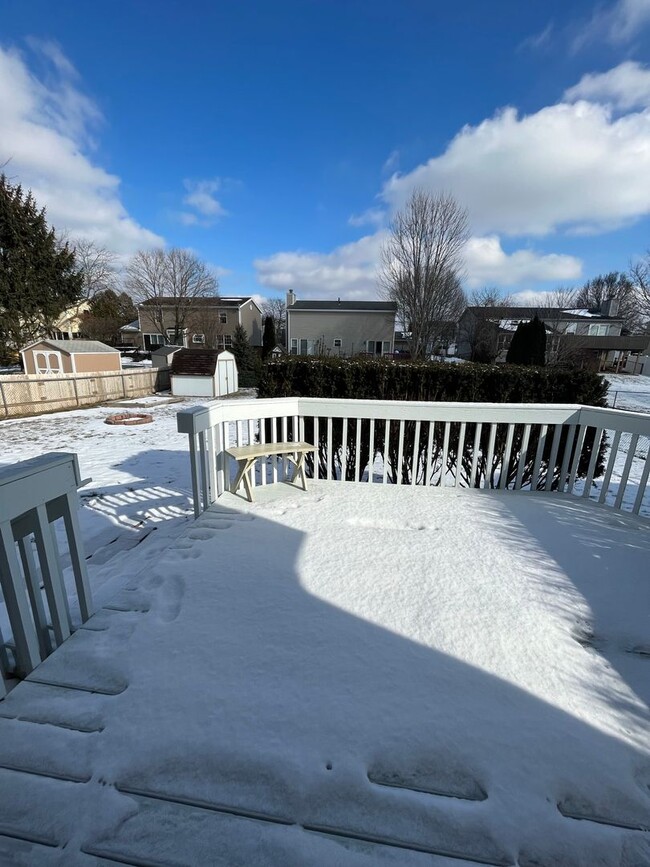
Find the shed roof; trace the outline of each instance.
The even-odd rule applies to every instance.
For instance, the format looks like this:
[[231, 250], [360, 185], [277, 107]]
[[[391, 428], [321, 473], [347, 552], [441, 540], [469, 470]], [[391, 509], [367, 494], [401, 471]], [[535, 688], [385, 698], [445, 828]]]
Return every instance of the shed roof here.
[[93, 353], [112, 353], [116, 352], [119, 354], [118, 350], [99, 341], [93, 340], [74, 339], [70, 340], [66, 339], [58, 339], [42, 338], [26, 346], [22, 351], [28, 350], [34, 346], [39, 344], [44, 343], [68, 354]]
[[169, 345], [165, 344], [159, 346], [155, 349], [151, 349], [151, 355], [161, 356], [166, 355], [172, 354], [184, 348], [179, 345]]
[[183, 348], [174, 354], [172, 358], [171, 375], [194, 376], [214, 376], [216, 369], [217, 360], [221, 351], [214, 349], [195, 349]]
[[393, 302], [369, 301], [347, 301], [343, 300], [333, 301], [297, 301], [286, 309], [289, 312], [312, 311], [346, 311], [397, 312], [397, 304]]

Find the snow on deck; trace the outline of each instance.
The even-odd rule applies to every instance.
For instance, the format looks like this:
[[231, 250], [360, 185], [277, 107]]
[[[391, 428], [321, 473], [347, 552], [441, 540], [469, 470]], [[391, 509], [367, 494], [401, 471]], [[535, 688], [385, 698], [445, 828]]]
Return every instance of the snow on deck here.
[[648, 523], [565, 496], [312, 482], [306, 494], [283, 485], [257, 490], [254, 505], [228, 494], [161, 551], [150, 549], [116, 596], [0, 704], [0, 862], [13, 864], [436, 865], [641, 865], [650, 863], [650, 746], [648, 734], [650, 689], [650, 535]]

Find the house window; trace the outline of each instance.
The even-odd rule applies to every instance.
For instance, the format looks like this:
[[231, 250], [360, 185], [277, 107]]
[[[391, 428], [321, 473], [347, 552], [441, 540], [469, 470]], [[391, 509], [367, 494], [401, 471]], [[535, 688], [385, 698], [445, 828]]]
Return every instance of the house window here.
[[589, 335], [598, 336], [607, 335], [608, 331], [608, 325], [604, 324], [589, 324]]
[[339, 349], [339, 351], [342, 347], [342, 339], [340, 338], [334, 338], [333, 341], [333, 348], [335, 349]]
[[382, 347], [383, 345], [382, 341], [368, 340], [366, 344], [367, 348], [367, 352], [374, 355], [382, 355]]
[[205, 335], [202, 333], [194, 333], [192, 339], [192, 343], [195, 344], [204, 344], [205, 342]]
[[291, 341], [290, 354], [293, 355], [297, 355], [298, 353], [298, 341], [296, 338], [292, 338]]
[[152, 347], [159, 346], [164, 344], [164, 338], [162, 334], [150, 333], [143, 334], [144, 346], [145, 350], [150, 350]]
[[232, 335], [222, 335], [218, 337], [218, 345], [225, 348], [232, 346]]
[[390, 341], [383, 341], [383, 349], [382, 351], [384, 355], [390, 354], [391, 350], [391, 345]]
[[227, 324], [228, 318], [227, 319], [227, 314], [223, 312], [219, 314], [219, 318], [220, 324]]

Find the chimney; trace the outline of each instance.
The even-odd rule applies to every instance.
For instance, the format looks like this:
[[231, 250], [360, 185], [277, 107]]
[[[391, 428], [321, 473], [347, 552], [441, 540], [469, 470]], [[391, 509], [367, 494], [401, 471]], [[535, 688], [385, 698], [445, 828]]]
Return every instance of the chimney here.
[[294, 305], [296, 300], [296, 296], [292, 289], [287, 292], [286, 299], [286, 306], [289, 307]]
[[614, 298], [609, 298], [601, 303], [601, 307], [600, 312], [603, 317], [613, 318], [617, 317], [619, 309], [619, 300]]

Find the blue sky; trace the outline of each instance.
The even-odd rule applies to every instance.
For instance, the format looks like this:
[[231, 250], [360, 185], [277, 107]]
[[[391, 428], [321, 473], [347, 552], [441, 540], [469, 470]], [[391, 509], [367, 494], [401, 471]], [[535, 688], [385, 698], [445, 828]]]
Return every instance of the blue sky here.
[[466, 255], [466, 287], [497, 286], [526, 300], [532, 292], [580, 283], [603, 270], [623, 269], [650, 245], [650, 0], [615, 0], [609, 3], [517, 2], [443, 4], [405, 0], [398, 2], [191, 2], [65, 2], [4, 0], [0, 37], [0, 162], [9, 159], [8, 175], [32, 188], [57, 228], [94, 239], [126, 258], [138, 248], [160, 244], [190, 247], [219, 271], [222, 293], [283, 294], [290, 287], [301, 297], [374, 297], [377, 256], [391, 215], [415, 186], [451, 191], [468, 210], [473, 231]]

